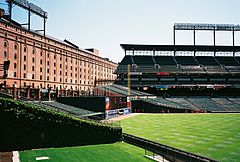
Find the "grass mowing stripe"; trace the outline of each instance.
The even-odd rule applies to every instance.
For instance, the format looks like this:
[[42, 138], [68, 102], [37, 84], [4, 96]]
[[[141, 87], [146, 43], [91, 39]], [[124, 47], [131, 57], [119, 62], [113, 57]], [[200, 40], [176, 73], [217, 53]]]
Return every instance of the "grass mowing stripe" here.
[[240, 157], [240, 142], [239, 138], [240, 132], [240, 114], [142, 114], [132, 118], [124, 119], [121, 123], [124, 132], [148, 139], [164, 144], [179, 148], [188, 151], [212, 158], [217, 160], [224, 161], [239, 161]]
[[72, 147], [60, 148], [55, 148], [45, 149], [26, 151], [21, 151], [20, 154], [20, 160], [23, 162], [34, 162], [37, 160], [34, 158], [42, 156], [46, 156], [50, 158], [47, 162], [79, 162], [77, 161], [86, 162], [100, 162], [98, 161], [105, 162], [136, 162], [134, 161], [142, 162], [146, 162], [151, 161], [151, 160], [144, 157], [144, 150], [140, 148], [127, 144], [128, 143], [118, 142], [120, 143], [108, 144], [95, 145], [87, 146]]

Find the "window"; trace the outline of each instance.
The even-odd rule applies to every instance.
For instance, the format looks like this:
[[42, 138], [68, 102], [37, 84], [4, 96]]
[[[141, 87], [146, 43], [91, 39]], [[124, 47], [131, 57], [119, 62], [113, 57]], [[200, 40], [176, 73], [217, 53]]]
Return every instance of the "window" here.
[[33, 48], [32, 53], [33, 54], [35, 54], [35, 50]]
[[62, 68], [62, 64], [60, 64], [60, 68]]
[[26, 61], [26, 55], [24, 55], [24, 61]]
[[56, 78], [54, 76], [54, 81], [56, 81]]
[[32, 71], [34, 71], [34, 66], [32, 66]]
[[42, 75], [40, 75], [40, 80], [42, 80]]
[[16, 72], [14, 72], [14, 77], [16, 77]]
[[14, 57], [15, 61], [17, 58], [17, 54], [15, 52]]
[[40, 59], [40, 64], [42, 64], [42, 59]]
[[62, 78], [60, 78], [60, 82], [62, 82]]
[[72, 71], [72, 67], [71, 65], [71, 69]]
[[26, 52], [26, 47], [24, 47], [24, 52]]
[[67, 79], [65, 79], [65, 82], [67, 82]]
[[15, 43], [14, 47], [15, 51], [17, 49], [17, 45]]
[[56, 67], [56, 63], [54, 61], [54, 67]]
[[47, 80], [49, 80], [49, 76], [47, 76]]
[[32, 87], [33, 89], [35, 85], [33, 84], [35, 83], [32, 83]]
[[49, 73], [49, 69], [47, 69], [47, 73]]
[[40, 67], [40, 72], [42, 72], [42, 67]]
[[60, 71], [60, 75], [62, 75], [62, 71]]
[[48, 53], [47, 56], [49, 58], [50, 53]]
[[47, 65], [49, 66], [49, 61], [47, 61]]
[[7, 51], [4, 51], [4, 58], [8, 57], [7, 56]]
[[26, 78], [26, 73], [24, 73], [24, 78]]
[[4, 46], [6, 49], [7, 45], [7, 42], [4, 42]]
[[24, 64], [24, 70], [26, 70], [26, 64]]
[[35, 60], [33, 59], [35, 58], [32, 58], [32, 62], [33, 64]]
[[56, 70], [54, 70], [54, 74], [56, 74]]
[[40, 56], [42, 56], [42, 51], [40, 51]]
[[34, 74], [32, 74], [32, 79], [34, 79]]
[[54, 56], [54, 59], [56, 59], [56, 53]]
[[14, 67], [16, 70], [17, 66], [17, 63], [14, 63]]
[[67, 72], [65, 72], [66, 77], [67, 76]]

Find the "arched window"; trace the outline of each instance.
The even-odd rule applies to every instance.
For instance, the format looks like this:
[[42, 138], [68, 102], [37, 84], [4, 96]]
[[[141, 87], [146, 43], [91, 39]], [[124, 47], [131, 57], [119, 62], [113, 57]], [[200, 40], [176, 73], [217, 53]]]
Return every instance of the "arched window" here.
[[7, 42], [5, 40], [4, 42], [4, 46], [6, 49], [7, 45]]

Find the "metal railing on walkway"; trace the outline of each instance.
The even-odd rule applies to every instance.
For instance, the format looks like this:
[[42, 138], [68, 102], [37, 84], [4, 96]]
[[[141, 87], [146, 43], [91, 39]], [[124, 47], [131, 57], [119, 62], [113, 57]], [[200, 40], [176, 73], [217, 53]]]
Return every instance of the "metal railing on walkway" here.
[[142, 138], [138, 137], [125, 133], [123, 133], [123, 141], [130, 144], [140, 147], [146, 150], [148, 150], [161, 156], [165, 159], [175, 162], [218, 162], [218, 161], [205, 157], [188, 152], [175, 148], [165, 145], [152, 141]]

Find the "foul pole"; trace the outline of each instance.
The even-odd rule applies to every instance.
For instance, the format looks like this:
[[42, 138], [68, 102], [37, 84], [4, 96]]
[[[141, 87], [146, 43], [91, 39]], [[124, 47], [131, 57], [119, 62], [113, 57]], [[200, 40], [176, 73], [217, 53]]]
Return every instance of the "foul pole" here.
[[131, 86], [130, 79], [130, 64], [128, 64], [128, 94], [129, 98], [131, 94], [131, 89], [130, 84]]

